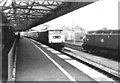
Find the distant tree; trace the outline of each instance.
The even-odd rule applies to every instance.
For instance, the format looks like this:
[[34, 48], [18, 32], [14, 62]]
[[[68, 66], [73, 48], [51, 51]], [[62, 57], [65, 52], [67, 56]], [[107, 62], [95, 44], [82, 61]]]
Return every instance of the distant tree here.
[[85, 29], [80, 26], [77, 25], [74, 29], [76, 31], [85, 31]]
[[64, 31], [70, 31], [70, 30], [69, 26], [64, 26], [62, 27]]
[[107, 27], [103, 27], [105, 28], [102, 28], [102, 30], [108, 30]]

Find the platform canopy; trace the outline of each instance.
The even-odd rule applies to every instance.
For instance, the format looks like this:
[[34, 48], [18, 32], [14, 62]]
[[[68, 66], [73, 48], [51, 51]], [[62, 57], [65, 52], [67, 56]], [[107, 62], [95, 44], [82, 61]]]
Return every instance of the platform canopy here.
[[97, 1], [99, 0], [0, 0], [0, 6], [2, 10], [3, 13], [6, 17], [10, 23], [10, 24], [8, 25], [13, 26], [14, 31], [24, 31], [36, 26], [42, 24], [51, 20], [60, 16], [68, 13], [82, 7]]

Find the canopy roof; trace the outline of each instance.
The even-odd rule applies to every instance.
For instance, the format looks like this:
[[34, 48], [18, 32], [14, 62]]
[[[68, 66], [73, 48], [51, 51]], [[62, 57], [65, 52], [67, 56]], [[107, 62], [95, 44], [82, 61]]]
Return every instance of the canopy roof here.
[[2, 10], [2, 11], [6, 17], [8, 21], [9, 21], [11, 26], [13, 26], [14, 30], [17, 31], [23, 31], [31, 28], [46, 22], [58, 17], [65, 14], [70, 12], [87, 5], [96, 1], [99, 1], [97, 0], [0, 0], [0, 6]]

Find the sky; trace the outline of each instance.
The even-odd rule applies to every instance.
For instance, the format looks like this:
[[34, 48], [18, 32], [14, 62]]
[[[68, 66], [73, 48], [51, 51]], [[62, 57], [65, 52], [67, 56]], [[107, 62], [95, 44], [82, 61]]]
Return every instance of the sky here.
[[103, 28], [114, 29], [118, 29], [118, 1], [120, 1], [120, 0], [100, 0], [96, 2], [86, 6], [78, 9], [63, 16], [61, 16], [53, 20], [38, 26], [34, 29], [38, 29], [38, 30], [44, 26], [42, 25], [47, 25], [57, 27], [57, 28], [60, 27], [65, 26], [63, 25], [71, 27], [73, 26], [73, 27], [77, 25], [81, 26], [83, 28], [87, 31], [94, 30], [102, 29]]

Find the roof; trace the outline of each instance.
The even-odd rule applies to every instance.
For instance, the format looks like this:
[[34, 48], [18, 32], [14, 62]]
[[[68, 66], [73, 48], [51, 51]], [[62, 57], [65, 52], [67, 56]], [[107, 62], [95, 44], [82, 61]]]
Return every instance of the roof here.
[[31, 28], [44, 23], [60, 16], [68, 13], [82, 7], [92, 3], [96, 1], [99, 1], [97, 0], [2, 0], [1, 2], [0, 0], [0, 4], [2, 11], [3, 12], [7, 19], [10, 23], [10, 25], [14, 27], [14, 31], [22, 31], [27, 30]]

